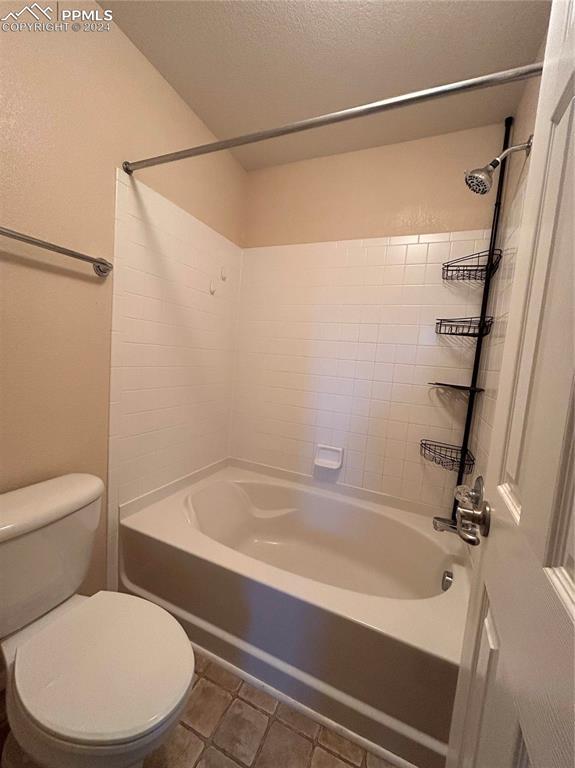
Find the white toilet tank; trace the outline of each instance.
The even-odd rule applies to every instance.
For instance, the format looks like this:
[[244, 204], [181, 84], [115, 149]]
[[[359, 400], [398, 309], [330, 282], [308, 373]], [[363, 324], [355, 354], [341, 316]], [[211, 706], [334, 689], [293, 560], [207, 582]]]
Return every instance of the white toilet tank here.
[[86, 474], [69, 474], [0, 495], [0, 639], [29, 624], [77, 592], [87, 573], [99, 520], [104, 484], [99, 478]]

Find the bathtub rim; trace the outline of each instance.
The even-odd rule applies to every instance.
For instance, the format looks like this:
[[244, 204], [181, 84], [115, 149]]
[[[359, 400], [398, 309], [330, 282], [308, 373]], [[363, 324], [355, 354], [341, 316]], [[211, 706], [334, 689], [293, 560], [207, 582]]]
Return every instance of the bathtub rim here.
[[407, 512], [430, 519], [438, 511], [436, 505], [428, 505], [376, 491], [331, 480], [323, 480], [310, 475], [232, 457], [228, 457], [194, 471], [133, 499], [118, 504], [119, 521], [136, 512], [171, 495], [186, 486], [207, 478], [228, 467], [240, 469], [279, 480], [306, 486], [311, 489], [322, 490], [343, 497]]
[[[155, 492], [125, 505], [127, 509], [120, 525], [161, 541], [202, 560], [213, 563], [240, 576], [266, 585], [292, 597], [396, 639], [416, 649], [458, 666], [461, 658], [461, 649], [470, 590], [470, 573], [464, 546], [459, 542], [443, 537], [434, 543], [453, 557], [454, 582], [448, 591], [426, 598], [403, 599], [368, 595], [321, 583], [252, 558], [212, 539], [195, 527], [198, 536], [184, 540], [181, 533], [190, 530], [182, 503], [181, 516], [177, 508], [164, 509], [162, 525], [158, 525], [158, 513], [169, 499], [184, 502], [193, 485], [200, 488], [220, 478], [243, 480], [269, 480], [269, 476], [229, 465], [204, 473], [192, 483], [179, 481], [161, 489], [162, 493]], [[378, 514], [392, 517], [411, 527], [422, 528], [429, 522], [429, 529], [417, 531], [432, 541], [432, 531], [429, 517], [403, 511], [364, 501], [364, 505]], [[278, 484], [292, 486], [294, 482], [275, 478]], [[166, 525], [166, 511], [174, 518]], [[403, 515], [409, 515], [409, 520], [400, 520]]]

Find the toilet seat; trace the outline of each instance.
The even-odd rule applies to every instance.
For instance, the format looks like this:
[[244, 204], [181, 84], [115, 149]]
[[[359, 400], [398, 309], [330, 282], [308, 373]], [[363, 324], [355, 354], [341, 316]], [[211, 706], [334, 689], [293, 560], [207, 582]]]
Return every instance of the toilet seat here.
[[124, 744], [139, 740], [162, 726], [184, 702], [192, 683], [194, 663], [191, 645], [183, 630], [174, 618], [153, 603], [126, 594], [100, 592], [69, 611], [25, 641], [17, 648], [13, 670], [13, 693], [22, 712], [37, 728], [63, 742], [94, 747]]

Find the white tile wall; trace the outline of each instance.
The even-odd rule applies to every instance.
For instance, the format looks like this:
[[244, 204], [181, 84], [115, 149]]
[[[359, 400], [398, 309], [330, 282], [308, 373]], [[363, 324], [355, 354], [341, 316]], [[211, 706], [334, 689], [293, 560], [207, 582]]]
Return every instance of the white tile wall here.
[[[111, 520], [120, 504], [229, 455], [229, 429], [232, 392], [233, 353], [242, 256], [239, 248], [149, 188], [119, 171], [117, 181], [116, 232], [113, 306], [109, 492]], [[211, 281], [215, 287], [214, 295], [209, 294]]]
[[250, 249], [244, 252], [233, 425], [232, 456], [312, 475], [315, 445], [322, 443], [345, 447], [345, 463], [337, 481], [424, 503], [450, 505], [455, 476], [419, 457], [419, 440], [424, 437], [459, 444], [467, 398], [428, 386], [429, 380], [469, 384], [475, 341], [435, 335], [436, 317], [478, 315], [482, 286], [441, 281], [441, 262], [486, 248], [488, 232], [470, 231]]
[[345, 463], [336, 481], [419, 502], [449, 506], [456, 476], [420, 458], [419, 441], [424, 437], [459, 444], [467, 398], [428, 386], [429, 380], [469, 383], [474, 341], [435, 335], [435, 317], [478, 314], [481, 286], [442, 282], [441, 262], [485, 248], [487, 232], [474, 231], [250, 249], [242, 254], [240, 249], [153, 191], [119, 171], [117, 189], [116, 257], [114, 275], [109, 498], [112, 527], [117, 521], [117, 505], [214, 462], [230, 456], [311, 475], [317, 442], [345, 447]]

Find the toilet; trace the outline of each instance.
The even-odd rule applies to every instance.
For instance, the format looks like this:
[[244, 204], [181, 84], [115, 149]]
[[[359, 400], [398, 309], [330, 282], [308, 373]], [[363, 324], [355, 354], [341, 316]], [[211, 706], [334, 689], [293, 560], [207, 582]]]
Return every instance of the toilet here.
[[2, 768], [25, 768], [36, 765], [46, 768], [136, 768], [167, 739], [180, 717], [193, 683], [194, 657], [190, 643], [179, 623], [167, 612], [153, 603], [130, 595], [103, 591], [89, 597], [76, 594], [87, 574], [100, 514], [104, 487], [101, 479], [85, 474], [71, 474], [0, 495], [0, 643], [6, 671], [6, 708], [11, 732], [2, 755]]

